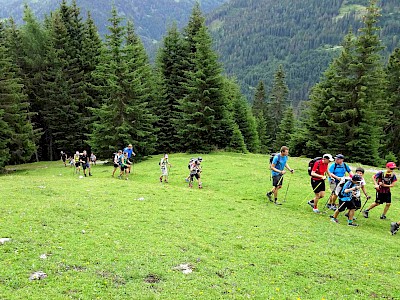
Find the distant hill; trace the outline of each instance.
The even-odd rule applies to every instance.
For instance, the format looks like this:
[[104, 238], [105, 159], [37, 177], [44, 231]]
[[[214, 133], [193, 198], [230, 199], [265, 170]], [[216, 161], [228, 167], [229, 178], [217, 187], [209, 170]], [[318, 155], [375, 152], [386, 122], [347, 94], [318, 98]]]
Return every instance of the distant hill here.
[[[155, 47], [167, 30], [168, 25], [175, 21], [179, 27], [186, 25], [189, 16], [196, 0], [95, 0], [77, 0], [77, 5], [81, 8], [82, 16], [86, 17], [87, 11], [90, 11], [97, 27], [102, 36], [106, 33], [112, 5], [114, 3], [120, 14], [134, 21], [137, 33], [141, 36], [143, 41], [150, 52], [154, 52]], [[43, 16], [59, 7], [61, 0], [0, 0], [0, 19], [8, 18], [12, 16], [19, 24], [22, 20], [24, 4], [26, 2], [40, 20]], [[228, 0], [200, 0], [202, 10], [206, 13], [211, 11]], [[71, 0], [66, 2], [71, 4]]]
[[[300, 100], [306, 99], [310, 88], [315, 84], [334, 56], [339, 53], [341, 40], [351, 27], [355, 33], [361, 25], [361, 17], [369, 0], [304, 0], [300, 1], [286, 0], [232, 0], [208, 15], [208, 24], [214, 37], [216, 50], [220, 53], [220, 58], [228, 74], [236, 76], [248, 98], [252, 99], [254, 92], [254, 88], [260, 80], [264, 81], [267, 87], [271, 85], [272, 78], [279, 64], [284, 65], [290, 90], [290, 98], [296, 103]], [[380, 22], [383, 44], [387, 47], [384, 53], [386, 55], [399, 45], [400, 31], [400, 0], [383, 0], [379, 3], [382, 8], [382, 17]]]

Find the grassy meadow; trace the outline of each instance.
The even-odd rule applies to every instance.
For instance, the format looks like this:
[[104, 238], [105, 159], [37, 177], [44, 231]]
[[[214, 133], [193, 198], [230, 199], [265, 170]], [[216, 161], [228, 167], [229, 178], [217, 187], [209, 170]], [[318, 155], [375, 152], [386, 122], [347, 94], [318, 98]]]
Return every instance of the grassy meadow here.
[[[184, 179], [188, 174], [187, 164], [191, 156], [186, 154], [171, 154], [169, 159], [172, 165], [169, 183], [159, 183], [159, 155], [135, 165], [128, 181], [110, 177], [114, 166], [98, 164], [92, 168], [93, 177], [79, 178], [71, 167], [64, 167], [61, 162], [43, 162], [10, 167], [16, 170], [0, 177], [0, 238], [12, 238], [0, 246], [0, 299], [297, 299], [400, 299], [399, 235], [391, 236], [389, 230], [390, 222], [400, 220], [399, 186], [392, 190], [393, 204], [389, 211], [387, 220], [378, 219], [384, 207], [373, 208], [368, 219], [359, 216], [357, 229], [348, 226], [342, 213], [337, 224], [329, 221], [330, 210], [325, 214], [315, 215], [306, 203], [313, 195], [307, 170], [307, 158], [290, 158], [289, 163], [296, 173], [286, 175], [279, 199], [282, 203], [289, 182], [286, 201], [281, 207], [268, 202], [265, 193], [271, 186], [268, 167], [269, 156], [226, 153], [203, 154], [203, 189], [189, 188]], [[34, 271], [43, 271], [49, 276], [42, 280], [28, 280]], [[368, 192], [374, 195], [371, 177], [373, 173], [370, 169], [366, 174]], [[187, 263], [194, 272], [185, 274], [177, 267]], [[320, 201], [322, 211], [327, 198]]]

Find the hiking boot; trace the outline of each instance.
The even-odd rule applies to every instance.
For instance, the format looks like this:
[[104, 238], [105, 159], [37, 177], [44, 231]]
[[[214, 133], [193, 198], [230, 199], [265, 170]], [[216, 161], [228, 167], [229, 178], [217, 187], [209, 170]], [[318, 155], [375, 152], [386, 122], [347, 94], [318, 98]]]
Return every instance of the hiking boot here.
[[314, 208], [314, 204], [313, 200], [311, 200], [306, 203], [311, 206], [313, 208]]
[[282, 203], [275, 201], [274, 204], [277, 205], [282, 205]]
[[187, 178], [185, 178], [185, 182], [189, 182], [189, 179]]
[[313, 212], [318, 214], [321, 212], [317, 209], [319, 208], [313, 208]]
[[199, 185], [198, 188], [201, 189], [202, 189], [202, 185]]
[[358, 224], [351, 222], [352, 223], [348, 223], [348, 226], [356, 227], [360, 226]]
[[362, 213], [364, 217], [364, 218], [368, 218], [370, 216], [368, 214], [370, 213], [366, 210], [363, 210]]
[[330, 220], [335, 223], [339, 223], [337, 218], [335, 218], [332, 216], [330, 216]]
[[332, 205], [331, 204], [327, 204], [326, 207], [329, 209], [331, 209]]
[[89, 176], [92, 176], [91, 172], [90, 174], [89, 172]]
[[272, 201], [273, 203], [272, 197], [272, 193], [271, 192], [267, 192], [266, 195], [271, 203]]
[[387, 217], [386, 216], [382, 214], [380, 217], [380, 219], [386, 219]]
[[392, 235], [396, 234], [399, 229], [400, 225], [399, 226], [396, 222], [392, 222], [391, 224], [391, 228], [390, 230]]

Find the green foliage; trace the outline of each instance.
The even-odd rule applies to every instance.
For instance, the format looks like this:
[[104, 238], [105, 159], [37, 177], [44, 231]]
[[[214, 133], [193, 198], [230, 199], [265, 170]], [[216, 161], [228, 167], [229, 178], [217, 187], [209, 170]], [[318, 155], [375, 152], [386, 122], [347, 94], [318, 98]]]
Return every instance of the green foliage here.
[[279, 126], [275, 142], [275, 149], [280, 149], [280, 147], [286, 145], [290, 145], [291, 143], [292, 135], [295, 131], [295, 118], [293, 108], [292, 106], [288, 106], [284, 112], [283, 117]]

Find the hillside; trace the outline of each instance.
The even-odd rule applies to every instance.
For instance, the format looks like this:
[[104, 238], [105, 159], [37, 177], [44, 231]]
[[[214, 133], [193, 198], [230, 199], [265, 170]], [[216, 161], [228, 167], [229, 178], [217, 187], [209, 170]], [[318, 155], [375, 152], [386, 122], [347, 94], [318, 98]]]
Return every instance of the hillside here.
[[[352, 28], [355, 33], [361, 25], [361, 17], [369, 0], [305, 0], [301, 1], [283, 0], [279, 1], [271, 0], [260, 1], [256, 0], [233, 0], [209, 15], [208, 22], [215, 40], [215, 48], [220, 53], [220, 57], [228, 74], [236, 76], [241, 84], [244, 91], [250, 99], [259, 80], [265, 81], [267, 87], [271, 85], [272, 78], [279, 64], [283, 65], [286, 71], [288, 84], [291, 91], [290, 97], [295, 103], [306, 98], [309, 90], [313, 86], [332, 59], [340, 50], [339, 46], [345, 34]], [[386, 47], [385, 56], [399, 45], [400, 31], [400, 0], [385, 0], [379, 2], [382, 9], [382, 16], [380, 24], [382, 28], [382, 41]]]
[[[147, 48], [154, 52], [154, 44], [161, 40], [162, 36], [166, 33], [167, 28], [174, 20], [180, 28], [186, 24], [194, 4], [196, 0], [183, 0], [179, 1], [171, 0], [99, 0], [95, 1], [89, 0], [77, 0], [76, 3], [81, 9], [82, 15], [86, 17], [87, 11], [90, 11], [101, 35], [107, 34], [108, 19], [110, 15], [112, 3], [114, 3], [120, 14], [134, 21], [137, 33], [141, 36]], [[18, 23], [22, 21], [24, 3], [28, 4], [39, 19], [42, 19], [44, 15], [54, 10], [58, 7], [61, 0], [0, 0], [0, 19], [12, 16]], [[219, 6], [228, 0], [204, 0], [200, 2], [202, 10], [207, 13]], [[71, 0], [66, 1], [71, 4]]]

